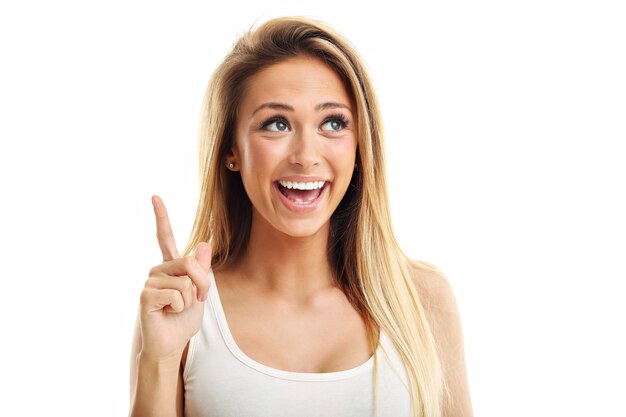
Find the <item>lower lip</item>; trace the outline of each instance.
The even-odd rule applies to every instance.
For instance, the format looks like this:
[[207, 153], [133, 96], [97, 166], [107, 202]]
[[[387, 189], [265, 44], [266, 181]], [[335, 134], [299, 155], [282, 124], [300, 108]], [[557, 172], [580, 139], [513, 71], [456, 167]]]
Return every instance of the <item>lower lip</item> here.
[[321, 200], [327, 192], [327, 190], [330, 186], [330, 182], [325, 182], [325, 183], [318, 197], [311, 202], [306, 204], [299, 204], [293, 201], [288, 198], [280, 191], [278, 183], [274, 183], [274, 188], [279, 198], [286, 208], [293, 212], [300, 213], [304, 213], [309, 212], [315, 209], [318, 205]]

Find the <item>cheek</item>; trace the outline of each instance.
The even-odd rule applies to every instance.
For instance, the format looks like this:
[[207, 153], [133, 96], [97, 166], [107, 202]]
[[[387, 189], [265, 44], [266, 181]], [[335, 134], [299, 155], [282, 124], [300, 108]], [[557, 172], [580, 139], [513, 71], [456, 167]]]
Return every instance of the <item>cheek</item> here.
[[263, 194], [269, 191], [272, 180], [285, 155], [281, 145], [275, 141], [271, 141], [248, 136], [239, 143], [241, 169], [240, 173], [248, 194], [252, 198], [260, 193]]
[[268, 142], [249, 140], [243, 145], [241, 155], [242, 168], [248, 171], [256, 172], [258, 174], [264, 173], [268, 168], [272, 166], [279, 156], [279, 153], [275, 146]]
[[357, 147], [356, 140], [347, 140], [334, 143], [329, 143], [325, 152], [332, 164], [339, 169], [352, 171], [356, 158], [356, 149]]

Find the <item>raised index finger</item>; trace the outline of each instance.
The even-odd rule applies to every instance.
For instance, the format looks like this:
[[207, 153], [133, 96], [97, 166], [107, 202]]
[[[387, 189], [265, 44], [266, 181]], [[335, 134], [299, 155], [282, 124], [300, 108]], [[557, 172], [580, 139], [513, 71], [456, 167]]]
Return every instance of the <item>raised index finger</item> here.
[[160, 197], [155, 194], [152, 198], [152, 202], [156, 219], [158, 241], [163, 257], [163, 261], [175, 259], [180, 257], [177, 250], [174, 237], [169, 220], [166, 208]]

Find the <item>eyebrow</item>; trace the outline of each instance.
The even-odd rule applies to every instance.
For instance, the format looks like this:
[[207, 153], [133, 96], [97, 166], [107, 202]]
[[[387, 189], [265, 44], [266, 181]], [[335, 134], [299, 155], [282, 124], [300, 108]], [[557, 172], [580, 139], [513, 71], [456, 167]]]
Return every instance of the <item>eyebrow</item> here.
[[[262, 104], [253, 111], [251, 117], [260, 110], [264, 108], [268, 108], [278, 110], [288, 111], [292, 112], [295, 111], [294, 107], [287, 104], [276, 102], [270, 102]], [[329, 109], [344, 108], [351, 111], [350, 107], [344, 104], [336, 102], [325, 102], [315, 106], [315, 111], [320, 111]]]

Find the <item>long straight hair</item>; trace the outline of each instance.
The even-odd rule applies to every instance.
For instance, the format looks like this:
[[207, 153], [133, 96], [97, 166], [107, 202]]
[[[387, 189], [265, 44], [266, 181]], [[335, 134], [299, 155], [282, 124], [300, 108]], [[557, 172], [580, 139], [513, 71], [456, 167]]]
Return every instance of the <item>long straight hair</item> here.
[[213, 74], [205, 95], [199, 137], [200, 199], [191, 235], [184, 252], [185, 256], [190, 254], [199, 242], [210, 240], [213, 252], [213, 269], [237, 260], [248, 243], [253, 209], [238, 173], [227, 170], [225, 166], [226, 156], [233, 144], [239, 104], [244, 96], [248, 79], [262, 69], [288, 59], [304, 55], [321, 59], [341, 77], [355, 105], [358, 143], [356, 156], [357, 166], [345, 196], [331, 217], [328, 250], [336, 281], [365, 322], [371, 346], [375, 353], [381, 330], [386, 333], [396, 349], [405, 367], [411, 401], [412, 416], [441, 417], [444, 382], [436, 345], [409, 270], [409, 262], [397, 244], [392, 229], [387, 191], [384, 147], [380, 114], [373, 88], [364, 66], [355, 50], [341, 35], [322, 23], [307, 18], [277, 18], [269, 21], [242, 36]]

